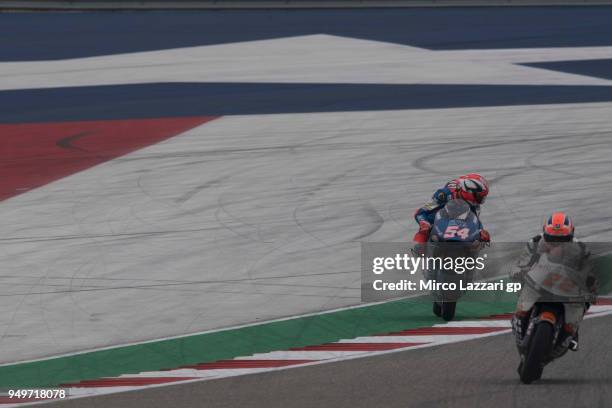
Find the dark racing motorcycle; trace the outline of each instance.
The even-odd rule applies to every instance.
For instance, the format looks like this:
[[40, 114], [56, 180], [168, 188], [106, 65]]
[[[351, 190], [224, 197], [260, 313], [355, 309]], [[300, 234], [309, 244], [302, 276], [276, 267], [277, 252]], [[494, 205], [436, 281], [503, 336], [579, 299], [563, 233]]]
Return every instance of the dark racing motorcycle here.
[[[475, 257], [481, 248], [480, 235], [482, 228], [481, 222], [465, 200], [456, 199], [448, 202], [436, 215], [425, 253], [430, 257], [446, 258]], [[454, 284], [455, 289], [433, 290], [432, 294], [434, 299], [433, 306], [433, 313], [447, 321], [453, 320], [455, 313], [457, 300], [461, 297], [460, 282], [472, 282], [472, 270], [461, 273], [438, 267], [426, 270], [426, 278], [440, 284]]]

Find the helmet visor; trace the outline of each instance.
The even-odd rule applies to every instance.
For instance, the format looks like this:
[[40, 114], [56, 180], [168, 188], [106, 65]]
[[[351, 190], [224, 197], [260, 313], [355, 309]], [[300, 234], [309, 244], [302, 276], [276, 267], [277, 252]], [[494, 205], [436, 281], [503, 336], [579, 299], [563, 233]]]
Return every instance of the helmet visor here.
[[573, 239], [573, 235], [552, 235], [545, 233], [544, 232], [543, 237], [546, 242], [568, 242], [572, 240]]

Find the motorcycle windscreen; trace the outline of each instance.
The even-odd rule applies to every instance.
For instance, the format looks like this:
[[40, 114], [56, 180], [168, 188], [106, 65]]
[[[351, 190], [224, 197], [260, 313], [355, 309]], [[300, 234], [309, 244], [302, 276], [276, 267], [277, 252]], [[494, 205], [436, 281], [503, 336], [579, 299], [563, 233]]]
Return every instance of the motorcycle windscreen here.
[[436, 215], [431, 235], [431, 240], [435, 242], [471, 242], [479, 239], [481, 226], [477, 216], [474, 213], [471, 208], [464, 200], [452, 200], [445, 205]]
[[597, 290], [595, 286], [596, 280], [594, 274], [593, 264], [590, 257], [585, 257], [582, 248], [574, 242], [556, 244], [545, 243], [538, 248], [540, 256], [538, 261], [527, 274], [524, 282], [526, 289], [536, 293], [540, 302], [593, 302], [594, 294]]

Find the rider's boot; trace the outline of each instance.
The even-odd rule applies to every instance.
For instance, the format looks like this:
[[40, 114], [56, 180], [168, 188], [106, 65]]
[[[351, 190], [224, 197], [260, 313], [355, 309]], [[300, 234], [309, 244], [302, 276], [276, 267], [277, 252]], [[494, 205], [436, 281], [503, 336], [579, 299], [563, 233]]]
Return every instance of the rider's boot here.
[[574, 352], [579, 350], [578, 335], [578, 331], [576, 331], [576, 332], [573, 336], [573, 337], [570, 341], [568, 347], [569, 350], [574, 351]]
[[513, 316], [511, 322], [512, 326], [512, 330], [515, 336], [517, 346], [520, 351], [523, 347], [523, 341], [527, 327], [529, 323], [529, 312], [517, 310]]

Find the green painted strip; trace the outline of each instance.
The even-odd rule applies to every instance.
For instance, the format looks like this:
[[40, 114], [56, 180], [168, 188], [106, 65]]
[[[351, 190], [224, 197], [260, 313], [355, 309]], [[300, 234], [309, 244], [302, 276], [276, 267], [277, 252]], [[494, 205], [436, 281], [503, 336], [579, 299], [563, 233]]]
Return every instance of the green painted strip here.
[[[181, 365], [220, 360], [290, 348], [336, 341], [343, 339], [433, 325], [444, 322], [432, 315], [430, 302], [414, 299], [408, 299], [319, 315], [304, 317], [218, 332], [201, 334], [180, 338], [104, 350], [47, 360], [0, 367], [0, 383], [3, 388], [27, 388], [49, 386], [89, 379], [177, 367]], [[458, 306], [458, 318], [473, 318], [512, 310], [514, 301], [496, 304], [467, 302]]]
[[[201, 363], [272, 351], [336, 341], [344, 339], [390, 332], [433, 325], [444, 321], [433, 316], [430, 301], [421, 298], [401, 300], [357, 308], [227, 330], [116, 348], [45, 360], [0, 367], [0, 388], [27, 388], [49, 386], [89, 379], [177, 367], [181, 365]], [[472, 319], [514, 310], [516, 296], [509, 294], [476, 298], [471, 294], [457, 305], [457, 319]], [[599, 259], [598, 266], [602, 294], [612, 291], [611, 257]]]

